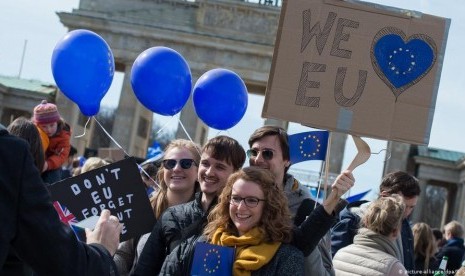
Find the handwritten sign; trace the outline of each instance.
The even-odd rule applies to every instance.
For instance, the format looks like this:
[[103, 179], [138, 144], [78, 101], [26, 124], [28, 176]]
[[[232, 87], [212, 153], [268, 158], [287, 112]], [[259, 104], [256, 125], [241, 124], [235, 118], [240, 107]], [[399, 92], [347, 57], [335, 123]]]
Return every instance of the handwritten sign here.
[[155, 223], [155, 219], [136, 163], [133, 158], [128, 158], [111, 164], [56, 183], [50, 187], [52, 199], [68, 209], [69, 215], [75, 217], [77, 221], [81, 221], [90, 217], [100, 215], [101, 210], [105, 209], [109, 209], [112, 215], [117, 216], [123, 226], [121, 242], [135, 236], [146, 233], [151, 231]]
[[368, 137], [419, 144], [428, 144], [435, 107], [450, 20], [425, 14], [357, 1], [323, 0], [291, 0], [283, 3], [270, 76], [268, 83], [262, 116], [296, 122], [312, 127]]

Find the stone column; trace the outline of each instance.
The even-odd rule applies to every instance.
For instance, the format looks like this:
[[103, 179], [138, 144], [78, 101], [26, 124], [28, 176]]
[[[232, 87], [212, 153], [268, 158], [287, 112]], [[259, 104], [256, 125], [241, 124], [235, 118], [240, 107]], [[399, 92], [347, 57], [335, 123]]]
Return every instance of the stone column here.
[[[149, 134], [151, 130], [151, 126], [153, 113], [141, 105], [135, 96], [130, 83], [131, 69], [131, 64], [125, 64], [124, 73], [124, 77], [120, 99], [115, 115], [115, 119], [112, 132], [112, 136], [128, 154], [140, 157], [145, 157], [145, 153], [144, 151], [147, 147]], [[148, 131], [141, 136], [137, 133], [142, 119], [147, 120], [148, 126]], [[113, 142], [111, 147], [116, 147]]]
[[410, 148], [410, 144], [398, 142], [389, 141], [387, 146], [388, 150], [387, 155], [391, 154], [389, 158], [385, 164], [384, 168], [383, 175], [398, 170], [407, 171], [408, 160]]
[[428, 183], [428, 179], [419, 179], [419, 184], [421, 191], [420, 195], [418, 197], [417, 203], [412, 213], [410, 218], [413, 223], [419, 222], [426, 221], [426, 215], [423, 210], [426, 210], [427, 202], [427, 196], [426, 191]]
[[334, 174], [339, 175], [342, 170], [342, 165], [344, 157], [346, 141], [348, 135], [343, 133], [333, 132], [332, 131], [331, 136], [330, 152], [329, 161], [329, 172]]
[[[197, 115], [194, 108], [192, 94], [192, 92], [186, 104], [183, 108], [180, 113], [180, 120], [185, 129], [179, 124], [176, 132], [176, 138], [189, 139], [188, 134], [193, 141], [201, 146], [207, 141], [208, 135], [209, 127], [200, 120]], [[192, 90], [195, 84], [195, 83], [199, 77], [203, 74], [198, 70], [192, 70]], [[186, 133], [187, 130], [188, 136]]]

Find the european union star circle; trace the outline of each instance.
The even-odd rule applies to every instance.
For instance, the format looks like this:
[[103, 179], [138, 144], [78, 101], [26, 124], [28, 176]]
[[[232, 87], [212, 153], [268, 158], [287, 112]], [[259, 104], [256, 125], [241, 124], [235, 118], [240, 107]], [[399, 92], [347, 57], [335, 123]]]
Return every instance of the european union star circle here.
[[232, 268], [235, 257], [235, 252], [234, 248], [230, 247], [217, 245], [203, 242], [197, 242], [195, 246], [194, 253], [193, 262], [190, 275], [195, 276], [201, 276], [205, 275], [212, 276], [232, 276]]
[[209, 249], [205, 254], [204, 262], [203, 266], [205, 270], [205, 272], [210, 273], [208, 274], [217, 272], [217, 270], [219, 270], [221, 263], [221, 257], [218, 250], [213, 248], [214, 249]]
[[307, 132], [290, 135], [289, 138], [290, 155], [291, 163], [293, 164], [308, 160], [324, 160], [326, 156], [327, 145], [329, 133], [326, 131], [310, 131], [312, 132]]

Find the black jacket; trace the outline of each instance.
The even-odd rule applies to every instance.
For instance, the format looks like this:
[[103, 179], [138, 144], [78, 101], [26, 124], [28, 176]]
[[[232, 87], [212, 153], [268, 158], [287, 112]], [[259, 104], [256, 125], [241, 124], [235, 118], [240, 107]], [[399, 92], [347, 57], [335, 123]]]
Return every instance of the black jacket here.
[[195, 195], [195, 199], [187, 203], [174, 206], [167, 209], [154, 227], [145, 245], [135, 269], [133, 275], [158, 275], [165, 259], [181, 242], [193, 236], [197, 236], [201, 234], [207, 222], [207, 218], [208, 214], [212, 208], [217, 203], [216, 198], [206, 212], [202, 209], [201, 200], [202, 195], [200, 192]]
[[[293, 232], [293, 238], [291, 245], [297, 248], [306, 256], [312, 252], [318, 244], [320, 240], [330, 228], [334, 221], [334, 217], [326, 213], [323, 206], [319, 205], [309, 215], [299, 227], [294, 227]], [[205, 236], [200, 236], [201, 232], [198, 235], [182, 241], [180, 245], [172, 252], [167, 256], [159, 275], [188, 275], [191, 268], [195, 245], [197, 241], [205, 242]]]
[[453, 238], [447, 241], [447, 242], [439, 251], [435, 256], [440, 263], [444, 255], [448, 257], [447, 268], [448, 273], [453, 273], [460, 268], [462, 263], [465, 251], [464, 240], [460, 238]]
[[21, 263], [11, 263], [7, 256], [11, 249], [39, 275], [109, 275], [114, 267], [112, 259], [107, 250], [99, 245], [87, 245], [77, 240], [75, 235], [69, 227], [61, 223], [52, 203], [50, 196], [41, 179], [39, 171], [35, 167], [27, 142], [9, 134], [4, 129], [0, 131], [0, 264], [0, 275], [13, 275]]
[[[283, 243], [270, 261], [270, 262], [259, 269], [251, 272], [252, 276], [268, 275], [291, 276], [299, 276], [304, 274], [304, 260], [302, 252], [295, 247], [288, 244]], [[181, 276], [190, 275], [195, 246], [197, 242], [207, 242], [205, 236], [198, 237], [192, 237], [182, 242], [181, 245], [171, 252], [164, 264], [159, 275], [168, 276]], [[184, 254], [188, 254], [188, 256], [183, 256]]]

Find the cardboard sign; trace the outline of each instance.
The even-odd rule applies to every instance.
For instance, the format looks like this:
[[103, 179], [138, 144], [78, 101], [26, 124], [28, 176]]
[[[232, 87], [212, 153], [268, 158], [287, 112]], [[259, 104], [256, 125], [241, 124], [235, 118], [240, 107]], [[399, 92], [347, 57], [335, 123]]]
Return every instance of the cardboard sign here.
[[418, 144], [428, 144], [439, 84], [450, 20], [421, 13], [361, 2], [333, 0], [293, 0], [283, 2], [278, 32], [262, 116], [268, 118], [280, 119], [300, 123], [307, 126], [368, 137]]
[[[150, 232], [155, 224], [155, 218], [151, 207], [136, 163], [133, 158], [128, 158], [68, 179], [56, 183], [49, 187], [53, 201], [57, 202], [67, 210], [66, 214], [75, 217], [77, 221], [82, 221], [93, 216], [99, 216], [102, 209], [109, 209], [112, 215], [117, 216], [120, 221], [124, 225], [122, 230], [121, 241], [125, 241], [132, 237]], [[71, 218], [66, 219], [68, 222]]]

